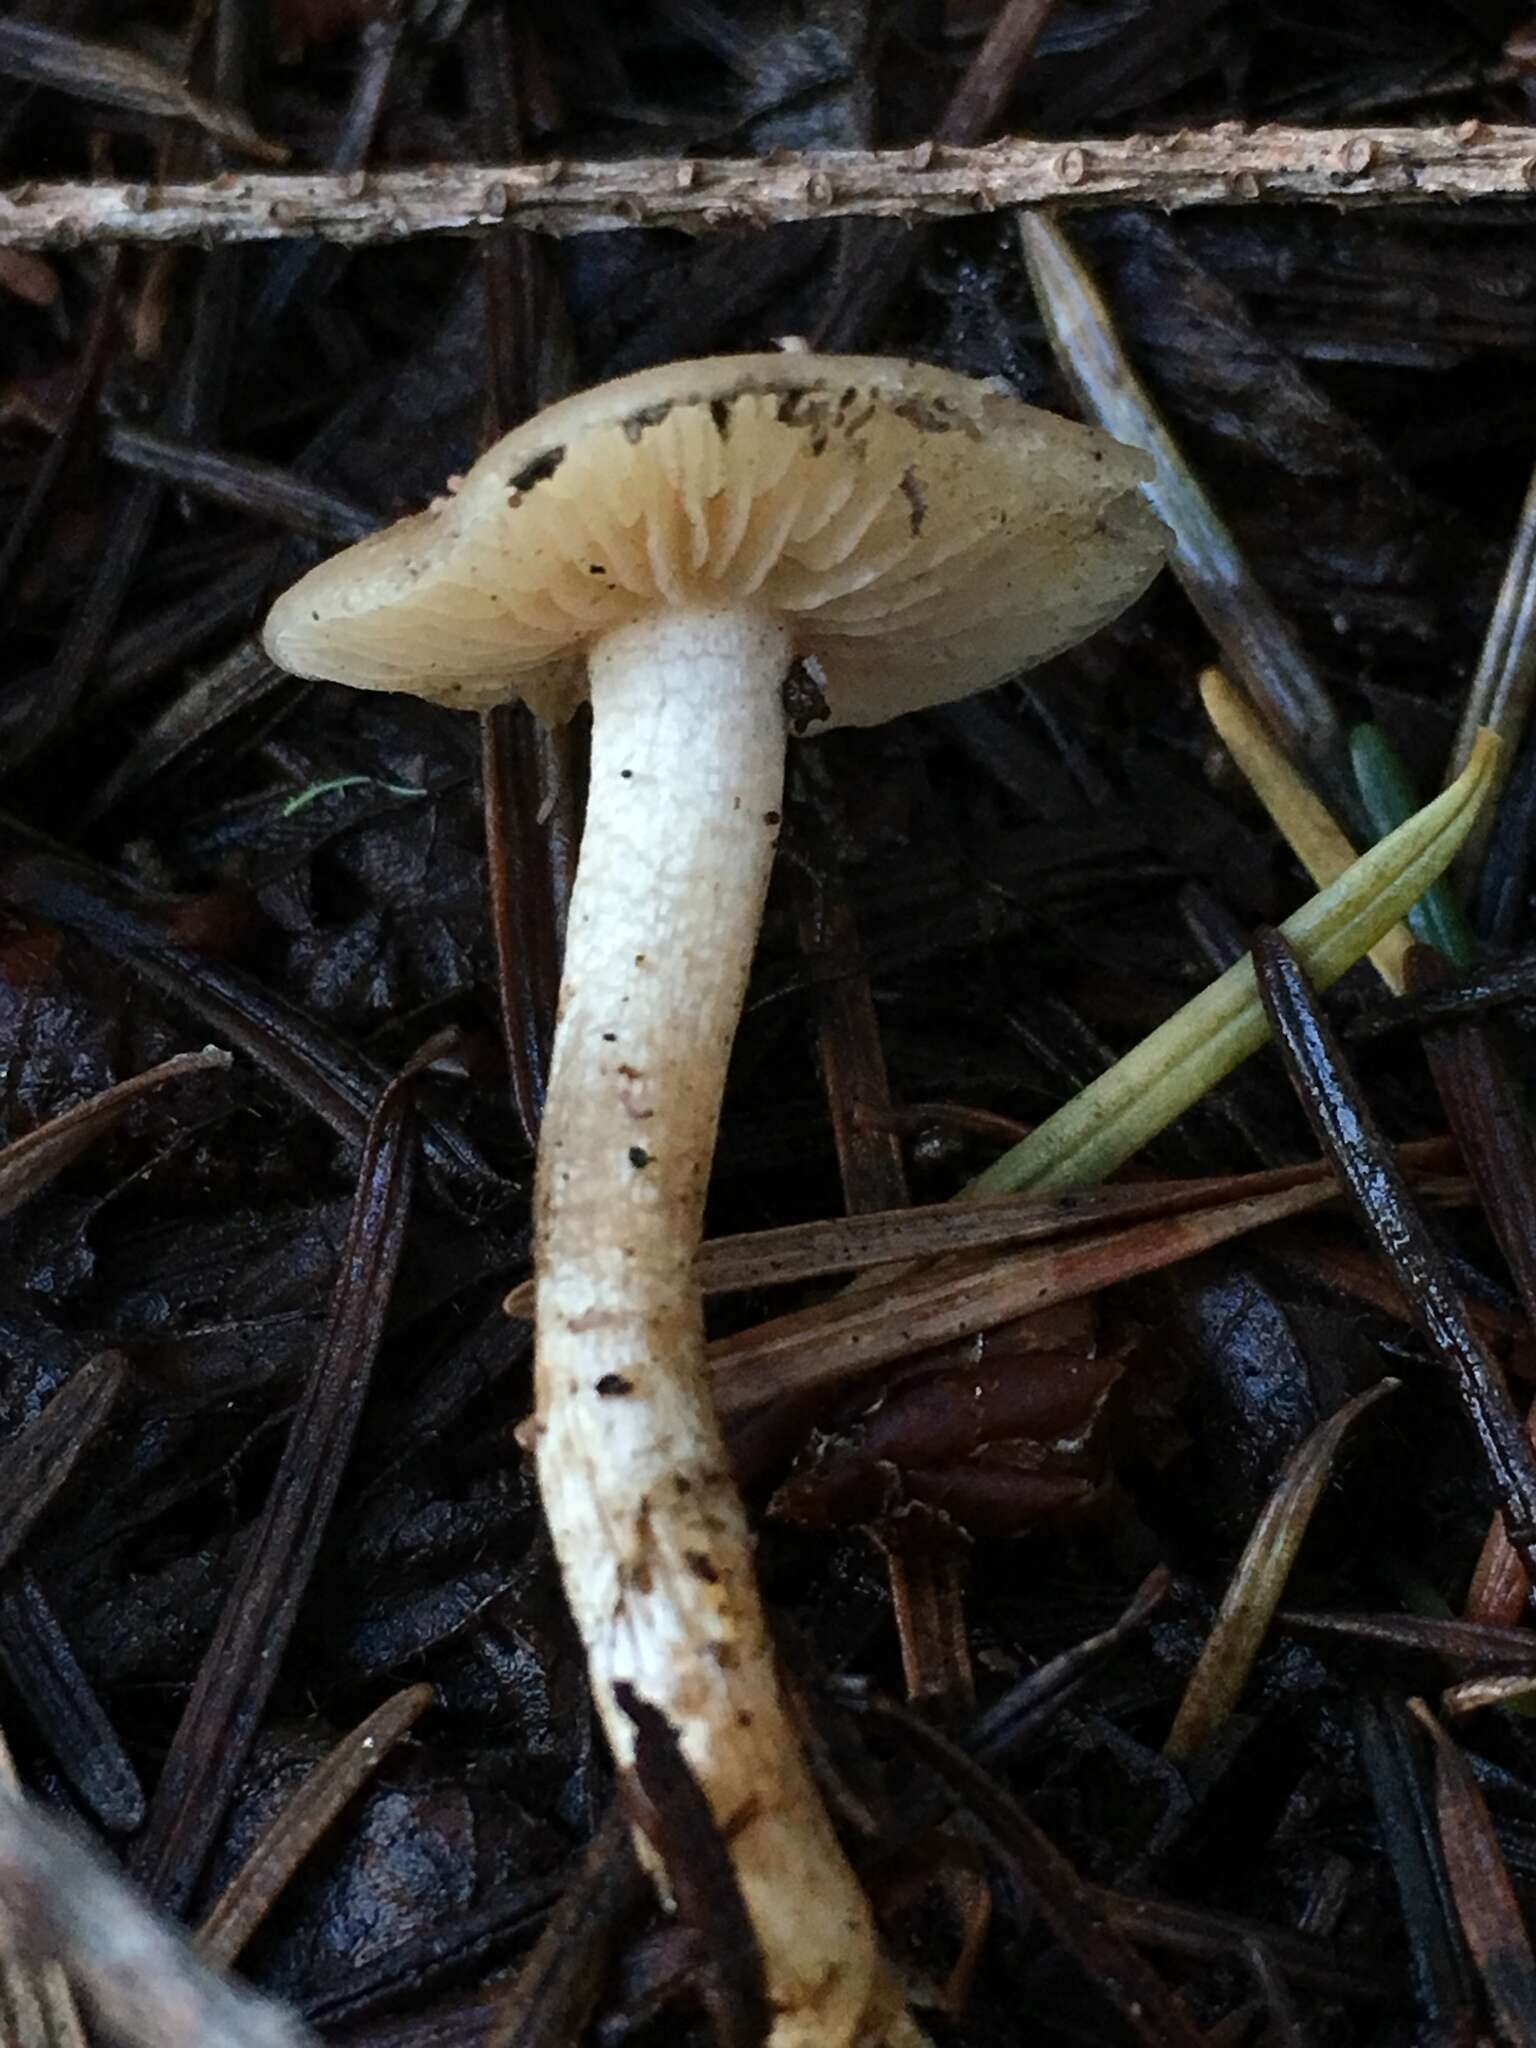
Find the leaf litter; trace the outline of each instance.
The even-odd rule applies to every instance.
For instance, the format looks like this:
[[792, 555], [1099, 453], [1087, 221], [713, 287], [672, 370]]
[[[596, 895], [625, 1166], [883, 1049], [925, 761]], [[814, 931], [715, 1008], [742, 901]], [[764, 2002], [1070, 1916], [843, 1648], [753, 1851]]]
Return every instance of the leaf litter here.
[[[805, 748], [722, 1134], [704, 1273], [739, 1462], [773, 1506], [760, 1540], [785, 1641], [877, 1905], [945, 2040], [1144, 2038], [1394, 2039], [1393, 2028], [1525, 2026], [1530, 1752], [1525, 1568], [1487, 1518], [1490, 1490], [1518, 1501], [1529, 1380], [1530, 754], [1523, 731], [1532, 327], [1528, 231], [1500, 214], [1283, 214], [1249, 204], [1196, 217], [1031, 224], [1038, 300], [1005, 227], [607, 236], [550, 250], [512, 232], [401, 249], [62, 253], [0, 280], [0, 572], [11, 661], [0, 694], [0, 1109], [11, 1193], [0, 1292], [0, 1449], [10, 1470], [0, 1637], [22, 1779], [149, 1870], [171, 1825], [205, 1875], [170, 1887], [254, 1982], [353, 2048], [703, 2037], [755, 2026], [748, 1967], [722, 1992], [689, 1925], [660, 1923], [624, 1848], [513, 1426], [527, 1399], [527, 1343], [498, 1307], [518, 1268], [582, 771], [580, 733], [551, 746], [513, 716], [472, 734], [404, 705], [338, 704], [274, 676], [248, 636], [304, 549], [416, 503], [534, 403], [623, 367], [798, 334], [937, 357], [1048, 403], [1102, 405], [1154, 446], [1194, 610], [1171, 586], [1053, 671], [958, 713]], [[1237, 117], [1527, 119], [1516, 8], [1390, 19], [1374, 0], [1281, 20], [1210, 0], [1172, 9], [985, 0], [934, 16], [850, 0], [801, 7], [238, 7], [33, 6], [0, 40], [0, 177], [235, 175], [253, 147], [349, 174], [416, 163], [1167, 129]], [[1505, 732], [1380, 913], [1395, 924], [1465, 826], [1473, 962], [1386, 1002], [1348, 967], [1367, 935], [1314, 959], [1374, 1119], [1318, 1164], [1242, 976], [1242, 1073], [1219, 1082], [1200, 990], [1305, 897], [1280, 806], [1213, 747], [1195, 689], [1214, 656], [1242, 690], [1252, 745], [1289, 750], [1292, 812], [1328, 800], [1339, 868], [1366, 836], [1338, 736], [1374, 722], [1426, 792], [1465, 768], [1478, 724]], [[422, 1174], [407, 1216], [384, 1197], [366, 1131], [385, 1083], [444, 1024], [455, 1050], [418, 1081]], [[350, 1307], [342, 1462], [315, 1407], [325, 1300]], [[64, 2044], [68, 1993], [22, 1923], [4, 1966]], [[1402, 1382], [1325, 1485], [1327, 1426], [1387, 1374]], [[1179, 1771], [1160, 1756], [1197, 1670], [1221, 1702]], [[272, 1575], [236, 1658], [208, 1663], [252, 1570]], [[1407, 1702], [1437, 1686], [1466, 1750], [1427, 1746]], [[1382, 1196], [1394, 1240], [1348, 1222], [1335, 1175]], [[298, 1459], [314, 1540], [264, 1506]], [[657, 1793], [685, 1838], [689, 1795], [654, 1731]], [[378, 1199], [345, 1236], [361, 1158]], [[1338, 1047], [1305, 1085], [1333, 1099]], [[1019, 1905], [1030, 1868], [1055, 1919]]]

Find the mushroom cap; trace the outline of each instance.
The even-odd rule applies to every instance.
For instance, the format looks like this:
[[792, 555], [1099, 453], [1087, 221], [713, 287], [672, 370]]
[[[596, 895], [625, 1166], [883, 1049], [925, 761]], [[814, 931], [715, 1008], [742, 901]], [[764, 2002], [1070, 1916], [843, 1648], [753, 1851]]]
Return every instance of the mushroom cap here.
[[1081, 640], [1139, 595], [1163, 563], [1168, 537], [1137, 487], [1152, 474], [1145, 455], [952, 371], [894, 358], [778, 353], [665, 364], [558, 402], [496, 443], [446, 497], [317, 566], [274, 605], [263, 636], [271, 658], [294, 673], [476, 709], [520, 696], [551, 723], [566, 719], [586, 695], [586, 649], [610, 631], [665, 607], [747, 607], [780, 616], [817, 675], [834, 724], [869, 724], [984, 688]]

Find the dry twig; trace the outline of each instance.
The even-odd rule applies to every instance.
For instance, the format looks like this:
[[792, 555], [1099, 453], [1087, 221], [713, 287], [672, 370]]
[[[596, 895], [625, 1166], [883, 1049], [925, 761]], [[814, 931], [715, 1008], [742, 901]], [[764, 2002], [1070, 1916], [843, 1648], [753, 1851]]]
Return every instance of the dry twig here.
[[1528, 199], [1536, 192], [1536, 129], [1467, 122], [1451, 128], [1311, 129], [1221, 123], [1211, 129], [1070, 141], [1007, 139], [978, 148], [924, 142], [906, 150], [781, 153], [761, 159], [648, 158], [478, 166], [456, 163], [371, 174], [222, 174], [210, 180], [152, 185], [106, 181], [25, 184], [0, 194], [0, 246], [40, 249], [95, 243], [269, 241], [316, 235], [347, 244], [387, 241], [418, 235], [515, 227], [560, 236], [647, 226], [698, 232], [861, 215], [916, 223], [1025, 206], [1149, 205], [1165, 209], [1265, 202], [1366, 206]]

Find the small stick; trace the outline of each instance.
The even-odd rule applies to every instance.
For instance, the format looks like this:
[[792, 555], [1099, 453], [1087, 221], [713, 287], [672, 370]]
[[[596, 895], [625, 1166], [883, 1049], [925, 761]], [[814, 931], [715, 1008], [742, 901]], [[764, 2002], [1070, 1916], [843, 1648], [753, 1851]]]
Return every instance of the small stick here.
[[227, 172], [209, 180], [156, 184], [119, 181], [24, 184], [0, 194], [0, 246], [43, 249], [127, 241], [152, 243], [266, 241], [317, 235], [345, 243], [388, 241], [418, 235], [515, 227], [558, 236], [649, 226], [700, 232], [857, 215], [914, 223], [1027, 206], [1145, 205], [1165, 209], [1260, 202], [1358, 207], [1530, 199], [1536, 188], [1536, 129], [1469, 122], [1433, 128], [1317, 129], [1225, 123], [1203, 130], [1057, 141], [1010, 138], [980, 148], [928, 142], [900, 150], [807, 152], [737, 159], [640, 158], [616, 161], [424, 166], [382, 173], [282, 174]]
[[1253, 948], [1261, 996], [1281, 1057], [1316, 1138], [1346, 1186], [1364, 1229], [1388, 1264], [1429, 1347], [1449, 1373], [1479, 1447], [1510, 1541], [1530, 1569], [1536, 1550], [1536, 1458], [1499, 1369], [1482, 1344], [1446, 1260], [1418, 1212], [1297, 957], [1280, 932], [1260, 932]]

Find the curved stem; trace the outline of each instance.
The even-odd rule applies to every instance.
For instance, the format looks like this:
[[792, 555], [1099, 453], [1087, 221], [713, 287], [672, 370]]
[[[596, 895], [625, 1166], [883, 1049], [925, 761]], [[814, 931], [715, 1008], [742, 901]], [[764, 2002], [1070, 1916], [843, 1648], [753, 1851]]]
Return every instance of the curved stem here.
[[610, 1744], [621, 1773], [633, 1767], [634, 1726], [614, 1701], [622, 1686], [664, 1713], [725, 1837], [762, 1953], [778, 2048], [834, 2048], [881, 2040], [900, 2009], [878, 1957], [869, 1913], [808, 1775], [785, 1705], [755, 1583], [750, 1539], [704, 1374], [702, 1306], [693, 1268], [727, 1062], [754, 950], [779, 822], [786, 743], [780, 690], [792, 650], [781, 625], [749, 612], [693, 610], [646, 619], [607, 637], [591, 654], [592, 787], [571, 909], [561, 1005], [542, 1133], [537, 1204], [538, 1470], [544, 1505]]

